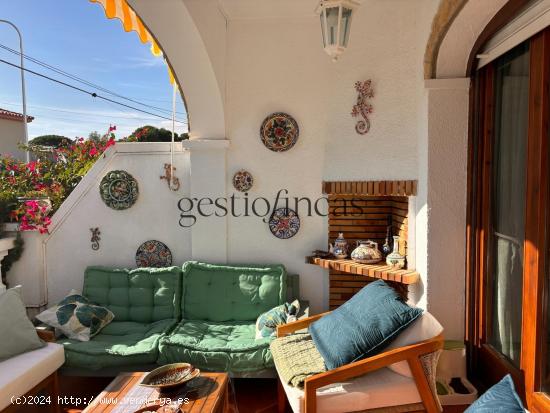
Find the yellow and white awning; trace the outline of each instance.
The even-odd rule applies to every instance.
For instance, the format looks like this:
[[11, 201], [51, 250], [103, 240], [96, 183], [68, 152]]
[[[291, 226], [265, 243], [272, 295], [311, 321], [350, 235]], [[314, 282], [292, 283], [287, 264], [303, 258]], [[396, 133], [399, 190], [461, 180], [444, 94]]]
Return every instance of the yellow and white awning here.
[[[88, 0], [93, 3], [100, 3], [103, 7], [107, 18], [111, 19], [118, 18], [121, 22], [125, 31], [128, 32], [135, 31], [142, 43], [151, 43], [151, 51], [153, 55], [158, 57], [163, 56], [162, 50], [161, 50], [153, 36], [149, 32], [141, 20], [127, 3], [126, 0]], [[171, 84], [175, 84], [174, 76], [169, 66], [168, 65], [168, 70]]]

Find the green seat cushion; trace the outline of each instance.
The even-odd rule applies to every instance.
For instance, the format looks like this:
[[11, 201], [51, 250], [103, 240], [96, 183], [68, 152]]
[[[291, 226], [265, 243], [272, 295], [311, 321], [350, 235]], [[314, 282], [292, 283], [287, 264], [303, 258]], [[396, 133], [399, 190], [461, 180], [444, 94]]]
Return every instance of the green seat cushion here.
[[188, 320], [202, 320], [219, 322], [228, 321], [255, 321], [259, 315], [286, 301], [286, 287], [287, 275], [284, 266], [279, 265], [258, 267], [250, 266], [230, 266], [214, 265], [190, 261], [183, 264], [183, 281], [182, 318]]
[[65, 349], [66, 366], [97, 370], [107, 367], [133, 365], [154, 364], [158, 357], [158, 347], [159, 341], [178, 321], [174, 319], [157, 321], [150, 323], [141, 323], [129, 321], [119, 321], [115, 320], [104, 328], [88, 342], [84, 342], [68, 339], [62, 339], [57, 342], [64, 345]]
[[181, 271], [178, 267], [158, 268], [139, 268], [134, 270], [120, 269], [112, 269], [101, 267], [88, 267], [85, 272], [83, 291], [83, 295], [93, 302], [107, 308], [113, 312], [116, 321], [131, 321], [139, 323], [150, 323], [163, 320], [180, 318], [181, 282]]
[[235, 372], [250, 372], [273, 368], [274, 366], [269, 346], [271, 339], [267, 338], [255, 340], [255, 324], [251, 322], [223, 322], [189, 321], [183, 320], [174, 330], [171, 334], [163, 338], [160, 343], [160, 355], [158, 363], [162, 364], [178, 362], [188, 362], [202, 370]]

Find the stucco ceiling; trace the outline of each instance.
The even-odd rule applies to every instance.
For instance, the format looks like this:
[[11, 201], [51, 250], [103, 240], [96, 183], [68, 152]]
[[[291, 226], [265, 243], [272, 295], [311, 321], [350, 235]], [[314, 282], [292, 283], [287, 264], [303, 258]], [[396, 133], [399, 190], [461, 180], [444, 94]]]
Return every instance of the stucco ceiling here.
[[228, 19], [244, 19], [267, 18], [279, 18], [308, 17], [315, 16], [315, 10], [320, 0], [218, 0], [219, 4], [226, 15]]

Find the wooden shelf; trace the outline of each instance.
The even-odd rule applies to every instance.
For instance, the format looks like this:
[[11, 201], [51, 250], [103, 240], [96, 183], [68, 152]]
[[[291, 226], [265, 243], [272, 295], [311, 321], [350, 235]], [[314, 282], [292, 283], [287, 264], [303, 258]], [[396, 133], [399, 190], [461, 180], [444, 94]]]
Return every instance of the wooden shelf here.
[[353, 261], [344, 259], [340, 260], [334, 259], [326, 259], [310, 256], [305, 258], [307, 263], [320, 266], [320, 267], [344, 272], [351, 274], [355, 274], [409, 285], [417, 282], [420, 277], [419, 273], [413, 270], [399, 270], [387, 265], [375, 264], [360, 264]]

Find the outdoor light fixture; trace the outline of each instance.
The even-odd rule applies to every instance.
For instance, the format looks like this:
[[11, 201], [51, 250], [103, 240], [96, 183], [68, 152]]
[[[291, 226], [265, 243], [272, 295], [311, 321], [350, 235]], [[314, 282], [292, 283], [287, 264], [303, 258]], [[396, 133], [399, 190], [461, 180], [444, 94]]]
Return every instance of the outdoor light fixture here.
[[323, 46], [326, 53], [331, 56], [333, 61], [336, 61], [340, 55], [344, 52], [348, 44], [350, 35], [352, 15], [355, 8], [361, 4], [358, 0], [321, 0], [316, 11], [320, 14], [321, 27], [323, 40]]

